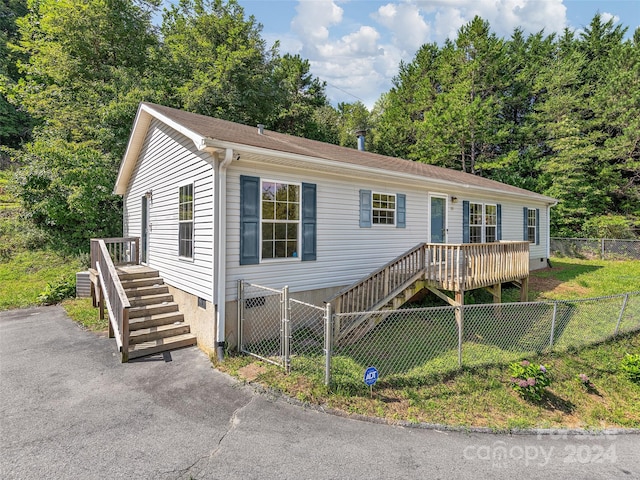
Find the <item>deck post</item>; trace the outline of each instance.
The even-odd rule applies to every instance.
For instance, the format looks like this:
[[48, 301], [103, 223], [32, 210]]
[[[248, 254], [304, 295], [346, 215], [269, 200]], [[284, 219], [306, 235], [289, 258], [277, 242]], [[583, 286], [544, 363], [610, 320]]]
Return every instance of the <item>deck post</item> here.
[[520, 301], [523, 302], [527, 302], [528, 300], [528, 276], [523, 278], [522, 277], [521, 284]]

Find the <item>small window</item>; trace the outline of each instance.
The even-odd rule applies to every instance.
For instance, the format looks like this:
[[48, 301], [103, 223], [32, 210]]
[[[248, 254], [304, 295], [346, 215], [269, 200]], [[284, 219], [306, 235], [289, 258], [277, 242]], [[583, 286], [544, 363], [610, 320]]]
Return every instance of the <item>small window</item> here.
[[469, 205], [469, 243], [482, 243], [483, 217], [483, 204], [471, 203]]
[[179, 194], [179, 256], [186, 258], [193, 258], [193, 233], [194, 229], [193, 220], [193, 184], [183, 186], [179, 188]]
[[497, 205], [485, 205], [485, 242], [490, 243], [497, 241]]
[[528, 209], [527, 216], [527, 238], [529, 242], [535, 244], [536, 242], [536, 209]]
[[392, 194], [372, 193], [372, 223], [382, 225], [395, 225], [396, 205], [396, 195]]
[[300, 185], [268, 181], [263, 181], [261, 189], [262, 211], [261, 223], [262, 233], [262, 259], [266, 260], [271, 259], [298, 258], [300, 232]]

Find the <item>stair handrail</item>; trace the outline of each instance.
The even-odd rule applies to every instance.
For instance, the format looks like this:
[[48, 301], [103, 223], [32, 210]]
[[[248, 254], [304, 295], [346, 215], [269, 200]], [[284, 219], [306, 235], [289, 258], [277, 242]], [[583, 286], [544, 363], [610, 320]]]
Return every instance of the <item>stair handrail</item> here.
[[104, 315], [104, 307], [106, 304], [109, 322], [113, 331], [119, 349], [122, 355], [122, 362], [128, 362], [129, 340], [129, 311], [131, 305], [122, 285], [109, 251], [104, 240], [105, 239], [92, 239], [92, 251], [96, 256], [94, 265], [98, 274], [98, 280], [100, 291], [100, 311], [101, 319]]
[[[425, 250], [427, 243], [420, 243], [387, 263], [367, 276], [342, 289], [324, 303], [330, 303], [334, 309], [335, 313], [346, 313], [360, 311], [367, 311], [404, 285], [410, 279], [414, 278], [425, 270]], [[404, 276], [391, 275], [392, 269], [405, 266]], [[417, 255], [417, 261], [406, 261]], [[363, 295], [358, 295], [358, 290], [366, 290]], [[374, 283], [383, 288], [374, 287]]]

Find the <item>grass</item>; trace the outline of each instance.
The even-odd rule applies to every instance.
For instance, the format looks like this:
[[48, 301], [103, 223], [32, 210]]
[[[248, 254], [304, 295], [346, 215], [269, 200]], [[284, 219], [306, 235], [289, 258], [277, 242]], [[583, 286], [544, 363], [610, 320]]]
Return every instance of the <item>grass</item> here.
[[[457, 339], [452, 339], [447, 327], [451, 322], [431, 316], [426, 323], [404, 316], [404, 328], [391, 328], [395, 318], [386, 319], [387, 328], [371, 331], [366, 339], [366, 353], [348, 347], [336, 348], [332, 366], [333, 385], [329, 388], [323, 384], [324, 360], [319, 342], [306, 342], [306, 354], [292, 357], [292, 374], [285, 375], [281, 368], [245, 356], [231, 356], [217, 367], [242, 379], [259, 382], [294, 398], [347, 412], [410, 422], [438, 423], [459, 426], [483, 426], [498, 430], [521, 428], [577, 428], [598, 429], [611, 427], [640, 428], [640, 385], [627, 378], [619, 367], [626, 353], [640, 352], [640, 333], [631, 333], [597, 345], [592, 343], [612, 334], [620, 309], [621, 299], [612, 300], [562, 304], [558, 307], [556, 344], [562, 352], [547, 352], [544, 348], [548, 340], [549, 306], [544, 306], [533, 318], [517, 319], [504, 306], [500, 312], [510, 324], [517, 325], [518, 334], [506, 343], [501, 338], [493, 338], [481, 316], [465, 313], [465, 323], [471, 330], [463, 345], [464, 370], [457, 369]], [[531, 299], [572, 299], [603, 296], [640, 290], [640, 262], [613, 262], [596, 260], [554, 259], [554, 269], [531, 272]], [[525, 401], [511, 388], [508, 363], [524, 358], [548, 366], [554, 378], [541, 402]], [[632, 330], [638, 323], [640, 308], [637, 296], [629, 301], [622, 324], [623, 330]], [[363, 369], [374, 363], [382, 373], [371, 394], [362, 379]], [[406, 358], [394, 363], [388, 352], [390, 338], [405, 347]], [[419, 337], [430, 338], [429, 354], [420, 354]], [[586, 374], [590, 380], [589, 388], [578, 377]], [[543, 329], [545, 345], [537, 342]], [[483, 303], [480, 295], [470, 303]], [[507, 295], [519, 296], [519, 292], [506, 291]], [[582, 348], [568, 347], [569, 342]]]
[[105, 314], [105, 319], [100, 320], [98, 311], [99, 310], [93, 307], [91, 298], [65, 299], [61, 305], [65, 310], [69, 317], [91, 331], [98, 332], [106, 331], [108, 326], [108, 320]]
[[22, 308], [39, 304], [38, 297], [48, 283], [73, 276], [77, 272], [83, 270], [83, 266], [80, 260], [76, 258], [63, 256], [51, 250], [40, 250], [36, 251], [22, 251], [13, 255], [10, 259], [0, 262], [0, 310]]
[[[533, 402], [522, 399], [511, 387], [507, 364], [471, 368], [432, 377], [420, 384], [379, 381], [370, 392], [363, 382], [353, 382], [331, 390], [323, 385], [321, 375], [304, 375], [294, 369], [288, 376], [278, 367], [268, 364], [253, 365], [257, 360], [246, 356], [231, 357], [216, 367], [239, 377], [257, 381], [299, 400], [318, 404], [350, 413], [384, 418], [389, 420], [443, 424], [466, 427], [481, 426], [499, 430], [509, 430], [517, 428], [575, 428], [598, 429], [617, 427], [626, 428], [640, 428], [640, 384], [632, 382], [620, 369], [620, 364], [626, 353], [640, 351], [640, 334], [635, 333], [601, 344], [570, 352], [527, 357], [530, 361], [547, 365], [552, 376], [552, 382], [541, 402]], [[579, 378], [580, 373], [590, 377], [592, 387], [586, 388]], [[344, 364], [338, 366], [338, 370], [350, 367]], [[251, 371], [252, 375], [248, 378], [245, 371]]]

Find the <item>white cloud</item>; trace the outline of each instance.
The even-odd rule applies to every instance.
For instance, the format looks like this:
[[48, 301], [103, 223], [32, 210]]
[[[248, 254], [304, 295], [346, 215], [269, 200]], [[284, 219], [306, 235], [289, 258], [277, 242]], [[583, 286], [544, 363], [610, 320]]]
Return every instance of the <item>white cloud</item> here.
[[423, 44], [428, 41], [430, 33], [430, 27], [427, 23], [416, 5], [409, 3], [396, 4], [390, 3], [380, 7], [372, 16], [375, 19], [382, 25], [392, 32], [393, 42], [403, 49], [415, 51]]
[[293, 19], [291, 23], [291, 29], [305, 41], [305, 46], [312, 46], [318, 42], [324, 42], [328, 40], [329, 36], [329, 27], [338, 24], [342, 21], [343, 13], [343, 9], [336, 4], [333, 0], [315, 0], [309, 1], [301, 0], [296, 7], [297, 14]]
[[601, 19], [603, 23], [607, 23], [609, 20], [613, 19], [613, 24], [619, 23], [620, 19], [620, 17], [616, 15], [607, 12], [603, 12], [602, 14], [601, 12]]
[[509, 36], [516, 27], [522, 27], [526, 33], [534, 33], [543, 29], [547, 32], [561, 32], [566, 25], [566, 8], [561, 0], [415, 0], [414, 4], [426, 13], [435, 12], [435, 20], [432, 29], [434, 33], [433, 40], [442, 41], [447, 38], [454, 38], [459, 28], [473, 19], [477, 15], [488, 21], [493, 31], [502, 36]]

